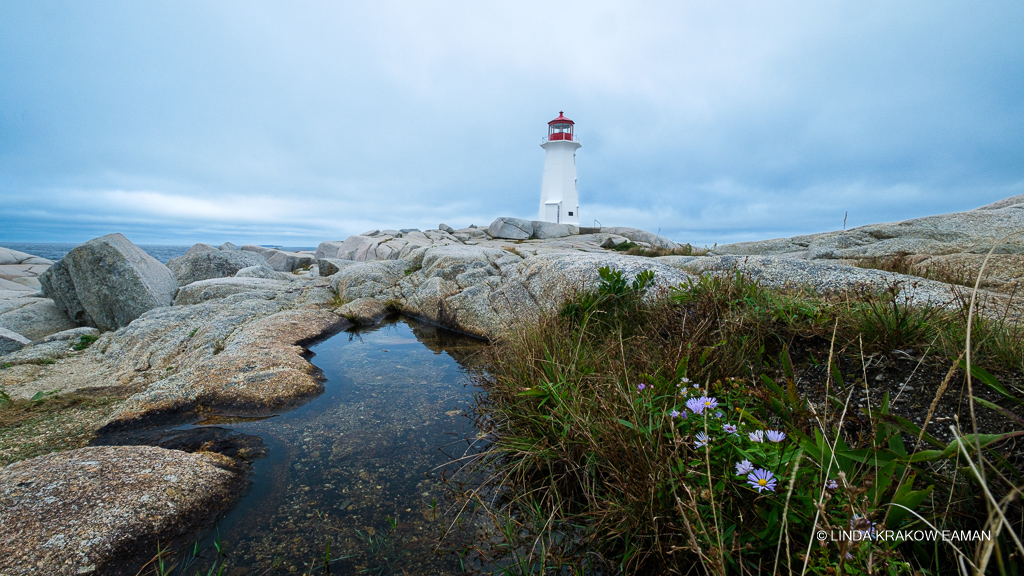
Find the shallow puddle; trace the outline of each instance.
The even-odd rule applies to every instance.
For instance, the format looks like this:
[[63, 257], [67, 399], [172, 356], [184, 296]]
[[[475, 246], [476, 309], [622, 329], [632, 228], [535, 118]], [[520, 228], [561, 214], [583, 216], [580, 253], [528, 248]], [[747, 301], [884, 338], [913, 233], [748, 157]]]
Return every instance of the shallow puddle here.
[[[190, 426], [216, 426], [263, 438], [268, 454], [254, 463], [253, 485], [216, 528], [225, 554], [226, 575], [322, 572], [328, 545], [331, 574], [450, 574], [460, 571], [457, 555], [436, 551], [438, 542], [453, 520], [442, 479], [459, 468], [455, 460], [480, 447], [470, 414], [478, 390], [466, 373], [483, 349], [483, 343], [423, 324], [404, 320], [357, 332], [342, 332], [310, 347], [313, 362], [326, 376], [325, 393], [300, 408], [264, 419], [234, 418], [222, 413]], [[457, 548], [451, 536], [440, 550]]]

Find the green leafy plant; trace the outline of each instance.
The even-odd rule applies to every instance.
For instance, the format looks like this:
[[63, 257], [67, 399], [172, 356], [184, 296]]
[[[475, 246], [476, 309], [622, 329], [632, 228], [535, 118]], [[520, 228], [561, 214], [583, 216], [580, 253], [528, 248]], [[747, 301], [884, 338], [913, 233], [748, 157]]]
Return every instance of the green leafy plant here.
[[79, 339], [79, 341], [72, 346], [72, 349], [78, 351], [87, 349], [90, 346], [99, 338], [94, 335], [82, 335]]

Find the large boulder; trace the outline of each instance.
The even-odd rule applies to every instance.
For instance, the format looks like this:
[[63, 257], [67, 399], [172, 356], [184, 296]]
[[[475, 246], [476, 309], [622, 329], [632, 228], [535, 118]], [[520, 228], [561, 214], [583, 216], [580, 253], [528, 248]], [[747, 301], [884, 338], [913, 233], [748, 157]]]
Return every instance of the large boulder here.
[[91, 240], [73, 249], [40, 277], [43, 290], [69, 318], [79, 324], [85, 324], [105, 330], [113, 330], [125, 326], [148, 310], [171, 304], [178, 285], [173, 273], [166, 267], [120, 234], [112, 234]]
[[252, 252], [236, 250], [213, 250], [211, 251], [199, 251], [169, 260], [167, 266], [174, 274], [179, 285], [183, 286], [197, 281], [218, 278], [233, 277], [239, 270], [252, 266], [268, 265], [267, 260], [262, 256]]
[[147, 562], [159, 544], [193, 532], [236, 499], [243, 477], [228, 457], [208, 452], [189, 453], [148, 446], [101, 446], [54, 453], [19, 462], [0, 470], [0, 537], [4, 550], [0, 557], [0, 575], [48, 574], [56, 576], [106, 573]]
[[532, 221], [517, 218], [505, 217], [499, 217], [493, 221], [487, 229], [487, 233], [493, 238], [497, 238], [519, 240], [524, 240], [529, 239], [533, 235], [534, 229]]
[[382, 261], [363, 261], [343, 268], [331, 277], [331, 287], [343, 302], [367, 297], [388, 297], [391, 291], [406, 274], [409, 269], [407, 262], [399, 260], [386, 260]]
[[209, 252], [214, 252], [218, 249], [211, 245], [203, 243], [197, 243], [192, 246], [186, 251], [185, 255], [190, 255], [198, 253]]
[[319, 244], [316, 251], [315, 256], [317, 259], [326, 258], [336, 258], [339, 250], [345, 242], [341, 241], [324, 241]]
[[291, 252], [275, 250], [267, 257], [267, 263], [275, 270], [281, 272], [293, 272], [305, 268], [312, 267], [315, 263], [315, 259], [312, 254], [297, 252]]

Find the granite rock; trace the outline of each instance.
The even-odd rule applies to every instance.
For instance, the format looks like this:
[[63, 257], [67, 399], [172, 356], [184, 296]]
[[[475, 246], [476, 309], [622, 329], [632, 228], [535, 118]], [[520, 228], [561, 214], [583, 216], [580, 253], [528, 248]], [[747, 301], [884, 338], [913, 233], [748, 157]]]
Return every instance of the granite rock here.
[[167, 266], [175, 275], [178, 285], [183, 286], [202, 280], [230, 277], [242, 269], [253, 266], [267, 265], [267, 260], [262, 256], [252, 252], [236, 250], [212, 250], [188, 254], [169, 260]]
[[44, 291], [72, 321], [97, 327], [103, 330], [112, 330], [125, 326], [145, 312], [154, 308], [170, 305], [177, 287], [177, 281], [169, 269], [119, 234], [112, 234], [91, 240], [73, 249], [40, 277]]
[[142, 565], [153, 553], [158, 541], [165, 545], [173, 538], [190, 534], [235, 500], [244, 477], [228, 457], [208, 452], [189, 453], [146, 446], [102, 446], [54, 453], [19, 462], [0, 470], [0, 542], [4, 542], [4, 553], [0, 555], [0, 573], [7, 575], [65, 575], [102, 574], [111, 569]]
[[0, 355], [4, 355], [21, 349], [30, 344], [31, 340], [20, 334], [4, 328], [0, 328]]

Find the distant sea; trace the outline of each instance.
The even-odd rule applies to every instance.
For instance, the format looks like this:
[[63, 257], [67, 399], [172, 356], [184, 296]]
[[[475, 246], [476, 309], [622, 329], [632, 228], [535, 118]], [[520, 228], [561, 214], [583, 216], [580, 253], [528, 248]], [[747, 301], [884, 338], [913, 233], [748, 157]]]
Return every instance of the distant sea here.
[[[0, 247], [4, 247], [55, 261], [60, 259], [79, 244], [75, 243], [34, 243], [0, 242]], [[173, 258], [184, 255], [191, 246], [161, 245], [151, 245], [139, 244], [140, 248], [159, 261], [164, 263]], [[284, 251], [291, 251], [316, 250], [316, 247], [279, 247]]]

